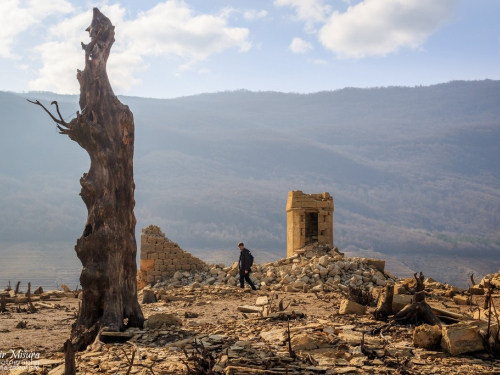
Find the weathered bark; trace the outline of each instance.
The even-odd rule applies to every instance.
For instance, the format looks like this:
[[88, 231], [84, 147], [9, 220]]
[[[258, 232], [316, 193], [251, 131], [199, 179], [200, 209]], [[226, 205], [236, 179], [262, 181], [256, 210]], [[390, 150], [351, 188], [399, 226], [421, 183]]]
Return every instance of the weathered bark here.
[[392, 315], [392, 308], [394, 292], [394, 285], [388, 283], [386, 286], [384, 297], [380, 300], [378, 305], [376, 309], [373, 314], [376, 320], [385, 320], [390, 315]]
[[33, 103], [42, 106], [57, 124], [61, 134], [65, 134], [88, 152], [91, 164], [89, 172], [84, 174], [80, 181], [82, 188], [80, 194], [88, 210], [88, 214], [84, 230], [75, 247], [76, 252], [83, 265], [80, 281], [83, 296], [80, 313], [72, 331], [72, 339], [76, 349], [80, 350], [93, 341], [97, 332], [104, 327], [110, 331], [119, 331], [125, 328], [124, 318], [128, 327], [142, 327], [144, 318], [137, 299], [136, 272], [137, 274], [134, 204], [133, 156], [134, 148], [134, 121], [132, 112], [114, 94], [107, 76], [106, 65], [114, 38], [114, 25], [95, 7], [92, 22], [88, 29], [91, 40], [89, 44], [82, 44], [85, 54], [85, 67], [83, 71], [78, 70], [77, 77], [80, 85], [79, 114], [67, 124], [61, 116], [58, 105], [54, 101], [59, 118], [54, 117], [39, 101]]

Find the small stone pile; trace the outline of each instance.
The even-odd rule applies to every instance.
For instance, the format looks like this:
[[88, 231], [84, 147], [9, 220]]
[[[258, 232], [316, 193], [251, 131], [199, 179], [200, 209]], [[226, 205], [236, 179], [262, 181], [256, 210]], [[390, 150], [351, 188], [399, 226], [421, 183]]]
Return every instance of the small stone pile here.
[[142, 230], [141, 236], [140, 263], [140, 269], [138, 273], [138, 287], [141, 289], [147, 285], [173, 276], [179, 271], [187, 272], [188, 271], [202, 271], [207, 267], [205, 263], [184, 250], [176, 243], [167, 238], [158, 226], [150, 225]]
[[485, 288], [487, 289], [490, 287], [495, 289], [500, 290], [500, 270], [498, 273], [490, 274], [485, 275], [481, 281], [479, 285], [479, 287]]
[[[384, 271], [385, 261], [365, 258], [346, 257], [336, 249], [332, 249], [328, 247], [316, 244], [307, 246], [300, 253], [288, 258], [282, 259], [272, 263], [254, 264], [252, 268], [251, 279], [262, 290], [293, 292], [326, 292], [339, 290], [345, 292], [352, 288], [360, 289], [370, 293], [374, 288], [384, 286], [390, 281], [396, 281], [395, 277]], [[237, 286], [239, 282], [238, 263], [236, 262], [227, 268], [224, 264], [214, 265], [208, 265], [206, 271], [176, 272], [171, 279], [166, 279], [156, 284], [156, 288], [167, 287], [173, 288], [196, 283], [204, 285], [222, 285]]]

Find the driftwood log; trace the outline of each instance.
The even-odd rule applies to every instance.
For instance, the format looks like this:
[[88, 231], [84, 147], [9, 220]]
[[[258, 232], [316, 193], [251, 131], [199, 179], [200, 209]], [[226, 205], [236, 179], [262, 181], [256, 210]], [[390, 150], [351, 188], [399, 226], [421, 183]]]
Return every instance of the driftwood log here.
[[82, 288], [82, 303], [80, 312], [72, 330], [72, 341], [77, 351], [92, 343], [101, 328], [111, 331], [120, 331], [128, 327], [142, 327], [144, 319], [137, 297], [136, 272], [137, 274], [134, 204], [133, 156], [134, 152], [134, 117], [128, 107], [120, 102], [112, 90], [106, 71], [106, 65], [114, 39], [114, 25], [95, 7], [92, 22], [88, 29], [91, 40], [89, 44], [81, 43], [85, 53], [85, 67], [83, 71], [78, 70], [77, 77], [80, 86], [79, 111], [69, 123], [64, 120], [55, 101], [57, 118], [39, 101], [31, 102], [42, 107], [57, 124], [60, 134], [66, 135], [88, 152], [90, 159], [90, 170], [79, 180], [82, 187], [80, 194], [89, 212], [83, 232], [75, 247], [76, 252], [83, 265], [80, 281]]
[[387, 284], [383, 298], [380, 298], [376, 309], [373, 314], [376, 320], [386, 320], [388, 316], [392, 315], [392, 308], [394, 292], [394, 285], [390, 284]]

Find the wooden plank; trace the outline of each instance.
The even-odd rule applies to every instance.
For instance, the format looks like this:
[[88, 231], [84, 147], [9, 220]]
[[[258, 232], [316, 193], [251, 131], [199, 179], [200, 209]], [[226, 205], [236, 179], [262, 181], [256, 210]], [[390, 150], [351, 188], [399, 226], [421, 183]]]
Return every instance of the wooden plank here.
[[262, 310], [262, 308], [260, 307], [245, 305], [241, 306], [239, 306], [238, 305], [237, 310], [244, 313], [260, 313]]

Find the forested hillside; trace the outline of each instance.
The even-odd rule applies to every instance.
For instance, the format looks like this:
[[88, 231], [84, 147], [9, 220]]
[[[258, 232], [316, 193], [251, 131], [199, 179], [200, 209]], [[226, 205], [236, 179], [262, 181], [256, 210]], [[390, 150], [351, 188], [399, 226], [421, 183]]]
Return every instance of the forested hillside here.
[[[160, 225], [168, 237], [187, 249], [210, 258], [225, 257], [241, 239], [253, 249], [284, 256], [286, 249], [286, 198], [289, 190], [302, 190], [307, 193], [329, 191], [335, 199], [335, 245], [344, 250], [366, 254], [377, 252], [395, 258], [411, 269], [424, 271], [427, 275], [460, 283], [470, 274], [497, 271], [500, 264], [500, 81], [459, 81], [427, 87], [352, 88], [306, 95], [248, 91], [226, 92], [165, 100], [130, 97], [119, 98], [134, 112], [136, 128], [135, 173], [138, 229], [150, 224]], [[77, 240], [84, 226], [86, 210], [78, 195], [80, 176], [89, 169], [85, 152], [54, 130], [55, 126], [40, 108], [29, 104], [23, 99], [58, 100], [64, 116], [70, 117], [77, 109], [77, 97], [40, 93], [17, 94], [0, 92], [0, 110], [2, 133], [0, 140], [0, 239], [6, 248], [17, 241], [50, 242]]]

